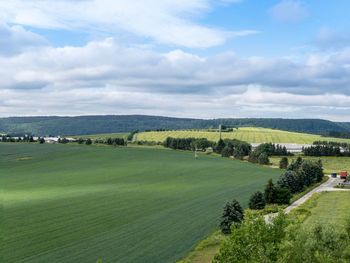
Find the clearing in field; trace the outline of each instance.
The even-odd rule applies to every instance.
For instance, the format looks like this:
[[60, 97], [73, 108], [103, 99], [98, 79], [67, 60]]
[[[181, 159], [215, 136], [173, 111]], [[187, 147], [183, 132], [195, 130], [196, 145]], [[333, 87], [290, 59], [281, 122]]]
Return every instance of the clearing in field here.
[[[286, 131], [263, 128], [247, 127], [243, 127], [234, 130], [233, 132], [222, 132], [222, 139], [236, 139], [244, 141], [251, 143], [265, 143], [269, 142], [274, 143], [288, 143], [307, 144], [311, 144], [315, 141], [321, 140], [323, 141], [327, 141], [350, 142], [350, 139], [343, 139], [324, 137], [317, 135], [303, 133], [291, 132]], [[203, 130], [181, 130], [177, 131], [159, 131], [145, 132], [137, 134], [137, 141], [146, 141], [163, 142], [167, 137], [180, 138], [206, 138], [211, 141], [219, 141], [219, 132]]]
[[[250, 195], [255, 191], [262, 188], [269, 178], [277, 178], [281, 171], [239, 161], [203, 155], [194, 160], [193, 153], [162, 149], [99, 147], [82, 145], [16, 144], [1, 143], [0, 148], [0, 173], [2, 216], [1, 228], [3, 245], [2, 249], [2, 262], [28, 262], [39, 263], [72, 262], [95, 263], [99, 258], [106, 262], [149, 262], [156, 263], [173, 262], [183, 257], [200, 241], [216, 228], [224, 205], [226, 201], [236, 198], [245, 206]], [[18, 160], [28, 156], [32, 158]]]

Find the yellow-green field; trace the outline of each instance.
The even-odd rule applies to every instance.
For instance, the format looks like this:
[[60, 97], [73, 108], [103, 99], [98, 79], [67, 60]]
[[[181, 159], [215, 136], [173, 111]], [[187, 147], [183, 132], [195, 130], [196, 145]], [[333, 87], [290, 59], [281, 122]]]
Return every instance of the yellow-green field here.
[[[246, 127], [242, 127], [232, 132], [222, 132], [222, 139], [237, 139], [245, 141], [251, 143], [263, 143], [267, 142], [276, 143], [288, 143], [307, 144], [311, 144], [315, 141], [322, 140], [344, 142], [349, 142], [350, 144], [350, 139], [343, 139], [324, 137], [318, 135], [302, 133], [284, 131], [264, 128]], [[212, 141], [219, 141], [219, 132], [212, 132], [205, 130], [178, 130], [176, 131], [159, 131], [145, 132], [137, 134], [137, 141], [148, 141], [163, 142], [167, 137], [182, 138], [206, 138]]]
[[[340, 172], [341, 170], [345, 170], [350, 171], [350, 157], [318, 157], [300, 156], [304, 159], [311, 160], [317, 160], [321, 159], [323, 164], [325, 174], [329, 174], [333, 172]], [[278, 166], [280, 161], [281, 157], [270, 157], [270, 161], [274, 166]], [[293, 160], [297, 158], [299, 156], [291, 156], [293, 157], [289, 157], [289, 163]]]

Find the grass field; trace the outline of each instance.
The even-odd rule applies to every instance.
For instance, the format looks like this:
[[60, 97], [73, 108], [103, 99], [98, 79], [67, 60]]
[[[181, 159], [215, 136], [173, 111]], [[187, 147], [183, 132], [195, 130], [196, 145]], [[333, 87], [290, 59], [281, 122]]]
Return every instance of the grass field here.
[[[350, 171], [350, 157], [320, 157], [300, 156], [304, 159], [317, 161], [317, 160], [321, 159], [323, 164], [325, 174], [329, 174], [333, 172], [337, 172], [337, 173], [343, 170]], [[278, 166], [280, 161], [281, 157], [270, 157], [270, 161], [274, 166]], [[299, 156], [292, 156], [294, 157], [289, 157], [289, 164], [293, 160], [297, 158]]]
[[[316, 135], [301, 133], [291, 132], [271, 129], [261, 128], [247, 127], [243, 127], [231, 132], [222, 132], [222, 138], [237, 139], [245, 141], [251, 143], [263, 143], [267, 142], [276, 143], [288, 143], [307, 144], [311, 144], [315, 141], [322, 140], [333, 141], [346, 142], [350, 142], [350, 139], [343, 139], [323, 137]], [[183, 130], [181, 131], [173, 131], [145, 132], [137, 134], [137, 140], [142, 141], [148, 141], [163, 142], [167, 137], [182, 138], [187, 138], [191, 137], [196, 138], [206, 138], [212, 141], [219, 141], [219, 132], [214, 132], [195, 130]]]
[[346, 226], [346, 222], [350, 219], [350, 202], [347, 201], [350, 200], [350, 191], [343, 191], [339, 192], [325, 192], [316, 194], [304, 204], [290, 214], [307, 213], [307, 216], [303, 224], [307, 226], [312, 225], [318, 223], [322, 223], [331, 224], [337, 227], [342, 228]]
[[216, 227], [224, 205], [226, 201], [236, 198], [245, 206], [250, 195], [262, 187], [270, 177], [276, 179], [280, 171], [243, 162], [210, 156], [201, 155], [195, 160], [192, 153], [157, 149], [101, 147], [78, 145], [69, 145], [9, 144], [1, 143], [0, 148], [0, 183], [2, 187], [1, 202], [2, 262], [51, 262], [75, 262], [94, 263], [101, 258], [105, 262], [173, 262], [187, 254], [198, 242], [210, 234]]

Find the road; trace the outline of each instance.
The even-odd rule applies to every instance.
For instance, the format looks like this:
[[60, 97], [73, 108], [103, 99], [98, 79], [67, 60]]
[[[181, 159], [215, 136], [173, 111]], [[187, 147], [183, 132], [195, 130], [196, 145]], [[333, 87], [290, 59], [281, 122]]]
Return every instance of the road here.
[[[329, 179], [325, 182], [311, 191], [306, 194], [299, 199], [294, 202], [290, 205], [284, 210], [286, 214], [290, 213], [292, 210], [298, 207], [304, 203], [315, 193], [331, 191], [350, 191], [350, 189], [333, 188], [337, 185], [342, 181], [340, 178], [333, 178], [329, 176]], [[271, 214], [265, 215], [265, 221], [267, 222], [271, 222], [272, 218], [274, 218], [277, 214], [278, 213], [275, 213]]]

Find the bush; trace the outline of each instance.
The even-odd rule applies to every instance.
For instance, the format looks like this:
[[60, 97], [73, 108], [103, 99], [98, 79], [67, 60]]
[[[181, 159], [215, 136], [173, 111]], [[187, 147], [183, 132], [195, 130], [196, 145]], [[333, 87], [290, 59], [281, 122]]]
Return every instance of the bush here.
[[261, 153], [258, 158], [258, 163], [261, 165], [268, 165], [270, 162], [267, 154], [263, 153]]
[[225, 146], [221, 152], [221, 156], [224, 157], [228, 157], [232, 156], [233, 153], [232, 153], [231, 149], [227, 146]]

